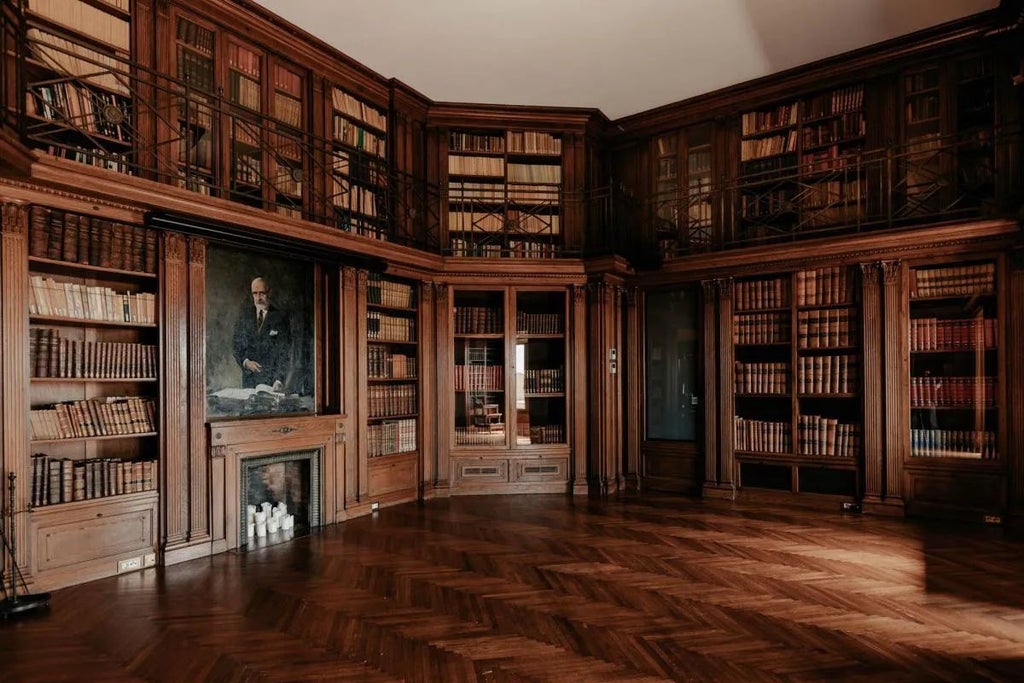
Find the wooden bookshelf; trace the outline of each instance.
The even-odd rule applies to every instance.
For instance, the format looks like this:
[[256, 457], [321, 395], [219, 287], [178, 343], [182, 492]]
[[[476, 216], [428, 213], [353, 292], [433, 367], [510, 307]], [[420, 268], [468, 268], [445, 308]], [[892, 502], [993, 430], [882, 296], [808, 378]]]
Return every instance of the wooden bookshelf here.
[[562, 148], [560, 137], [545, 132], [508, 130], [504, 131], [450, 131], [447, 158], [447, 242], [450, 255], [501, 258], [553, 258], [563, 242], [561, 222]]
[[328, 119], [331, 129], [332, 146], [330, 163], [329, 198], [332, 225], [338, 229], [374, 239], [385, 240], [389, 238], [387, 223], [389, 213], [388, 198], [389, 167], [388, 160], [388, 118], [385, 110], [337, 86], [330, 90]]

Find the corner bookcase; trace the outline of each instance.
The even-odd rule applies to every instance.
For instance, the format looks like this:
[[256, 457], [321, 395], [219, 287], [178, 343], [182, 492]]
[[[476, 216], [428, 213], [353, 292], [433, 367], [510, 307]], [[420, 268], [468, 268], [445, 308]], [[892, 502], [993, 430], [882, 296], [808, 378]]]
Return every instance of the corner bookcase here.
[[387, 496], [414, 496], [417, 490], [420, 420], [418, 320], [419, 310], [417, 285], [372, 273], [368, 277], [366, 301], [366, 350], [364, 395], [367, 402], [365, 429], [365, 447], [369, 473], [369, 495], [378, 500]]
[[329, 194], [331, 224], [345, 231], [380, 240], [388, 240], [388, 198], [389, 168], [387, 160], [388, 134], [387, 112], [337, 87], [330, 88], [328, 119], [331, 135]]
[[859, 370], [862, 356], [859, 329], [859, 305], [854, 271], [846, 266], [831, 266], [737, 281], [734, 292], [733, 339], [735, 363], [732, 388], [735, 408], [734, 443], [740, 488], [838, 496], [852, 500], [859, 497], [862, 485], [862, 396]]
[[526, 258], [552, 258], [560, 251], [563, 244], [561, 213], [562, 180], [562, 146], [560, 137], [543, 131], [450, 131], [447, 164], [447, 251], [454, 256]]
[[72, 577], [74, 582], [122, 571], [120, 561], [128, 558], [135, 569], [155, 562], [160, 450], [158, 405], [160, 393], [159, 309], [156, 302], [159, 286], [157, 233], [142, 227], [36, 206], [30, 212], [28, 261], [29, 451], [30, 522], [31, 574], [42, 585], [60, 585]]

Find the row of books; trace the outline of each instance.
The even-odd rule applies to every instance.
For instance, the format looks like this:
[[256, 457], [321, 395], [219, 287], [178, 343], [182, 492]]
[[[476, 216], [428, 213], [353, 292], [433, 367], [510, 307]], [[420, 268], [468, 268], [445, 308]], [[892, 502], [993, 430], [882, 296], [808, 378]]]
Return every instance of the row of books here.
[[802, 356], [798, 358], [798, 394], [806, 395], [850, 394], [858, 390], [859, 374], [857, 357], [853, 355], [820, 355], [818, 356]]
[[177, 26], [176, 36], [178, 40], [186, 44], [207, 54], [212, 55], [214, 46], [214, 39], [215, 35], [212, 31], [190, 21], [184, 18], [179, 18]]
[[540, 208], [555, 207], [559, 204], [560, 195], [558, 186], [532, 183], [504, 184], [505, 183], [466, 181], [463, 178], [449, 181], [447, 201], [451, 204], [503, 204], [507, 202], [515, 204], [530, 204], [535, 211]]
[[798, 434], [798, 454], [802, 455], [836, 457], [856, 457], [860, 451], [861, 441], [860, 426], [855, 424], [840, 423], [838, 419], [814, 415], [799, 415], [797, 424]]
[[786, 134], [743, 140], [741, 142], [741, 161], [745, 161], [773, 156], [793, 152], [797, 149], [798, 138], [796, 129]]
[[531, 259], [544, 258], [554, 258], [556, 255], [556, 245], [545, 242], [539, 242], [531, 240], [518, 240], [510, 239], [506, 253], [509, 258], [527, 258]]
[[36, 60], [60, 73], [76, 78], [86, 85], [105, 89], [126, 96], [130, 96], [127, 64], [109, 54], [95, 50], [38, 28], [28, 28], [26, 34], [31, 56]]
[[[833, 145], [825, 149], [806, 153], [801, 156], [800, 164], [802, 173], [809, 174], [820, 173], [828, 171], [835, 172], [853, 168], [858, 162], [859, 148], [841, 148], [837, 145]], [[851, 185], [851, 190], [856, 190], [857, 185]], [[853, 176], [853, 170], [844, 175]], [[848, 196], [852, 198], [857, 196], [852, 193]]]
[[78, 29], [92, 37], [110, 45], [126, 54], [130, 49], [130, 26], [129, 22], [81, 0], [28, 0], [29, 10], [66, 27]]
[[369, 416], [373, 418], [416, 414], [418, 410], [417, 401], [417, 387], [413, 384], [403, 384], [399, 385], [373, 385], [368, 388]]
[[524, 377], [524, 392], [529, 393], [560, 393], [565, 391], [564, 369], [560, 367], [558, 368], [530, 369], [525, 370]]
[[458, 257], [472, 257], [499, 258], [508, 252], [501, 243], [497, 243], [491, 242], [485, 243], [459, 238], [451, 238], [449, 251], [451, 256]]
[[866, 125], [863, 113], [846, 113], [843, 116], [803, 128], [801, 140], [803, 148], [807, 148], [855, 139], [859, 139], [866, 133]]
[[156, 301], [154, 293], [142, 292], [116, 292], [111, 288], [64, 281], [33, 275], [30, 279], [30, 293], [29, 314], [95, 321], [140, 324], [154, 324], [156, 320]]
[[501, 135], [453, 131], [449, 132], [449, 151], [460, 152], [478, 152], [499, 154], [505, 152], [505, 137]]
[[516, 316], [516, 328], [517, 334], [562, 334], [562, 323], [563, 315], [560, 313], [531, 313], [524, 311], [517, 311]]
[[735, 302], [736, 310], [742, 311], [769, 308], [781, 308], [789, 305], [789, 278], [776, 278], [748, 281], [740, 281], [735, 283], [733, 297]]
[[484, 176], [500, 178], [505, 178], [505, 162], [503, 158], [499, 157], [465, 156], [456, 154], [448, 154], [448, 175], [463, 175]]
[[750, 135], [760, 133], [772, 129], [796, 124], [798, 111], [794, 103], [780, 105], [770, 110], [745, 112], [742, 116], [742, 135]]
[[844, 207], [848, 206], [853, 211], [860, 210], [856, 205], [862, 197], [860, 180], [855, 178], [851, 180], [831, 180], [814, 183], [803, 188], [800, 193], [798, 202], [800, 211], [804, 213], [820, 209], [838, 206]]
[[452, 131], [449, 135], [449, 152], [476, 152], [502, 154], [507, 150], [511, 153], [557, 155], [562, 153], [562, 140], [548, 133], [533, 131], [508, 131], [503, 135]]
[[851, 308], [808, 310], [798, 312], [797, 327], [797, 334], [798, 348], [803, 349], [828, 348], [839, 348], [853, 346], [856, 342], [857, 328], [856, 310]]
[[505, 212], [499, 209], [498, 211], [448, 211], [448, 232], [502, 232], [506, 226]]
[[863, 100], [864, 88], [863, 84], [857, 84], [810, 97], [803, 102], [803, 119], [814, 119], [836, 114], [861, 110], [863, 106]]
[[38, 452], [31, 457], [31, 502], [33, 507], [38, 507], [83, 500], [155, 490], [157, 486], [156, 473], [157, 464], [155, 460], [132, 461], [109, 458], [74, 459], [54, 457]]
[[456, 334], [500, 334], [503, 330], [502, 310], [498, 308], [485, 306], [455, 306], [454, 311], [454, 326]]
[[505, 370], [503, 365], [465, 365], [455, 364], [454, 369], [454, 390], [459, 392], [466, 391], [472, 392], [503, 391], [505, 382]]
[[302, 76], [299, 74], [280, 64], [275, 63], [272, 67], [272, 81], [274, 89], [297, 99], [301, 99], [302, 95]]
[[754, 314], [743, 314], [734, 316], [733, 335], [733, 343], [739, 345], [787, 343], [789, 341], [791, 324], [788, 315], [783, 313], [758, 313]]
[[261, 59], [260, 55], [253, 51], [243, 47], [235, 43], [229, 42], [227, 46], [227, 59], [229, 68], [235, 70], [245, 73], [255, 79], [259, 79], [261, 72]]
[[261, 93], [261, 88], [260, 83], [244, 76], [236, 72], [229, 73], [229, 86], [228, 90], [231, 101], [249, 109], [256, 111], [260, 111]]
[[743, 219], [756, 219], [773, 218], [780, 214], [796, 212], [797, 206], [791, 188], [783, 187], [769, 190], [760, 191], [755, 194], [741, 194], [741, 208]]
[[517, 436], [527, 437], [527, 443], [532, 444], [557, 444], [566, 442], [564, 426], [559, 424], [545, 425], [524, 425], [522, 424], [517, 426]]
[[967, 296], [993, 293], [995, 289], [995, 263], [981, 263], [981, 264], [915, 269], [912, 273], [910, 298], [919, 298], [957, 296]]
[[[130, 103], [123, 97], [114, 93], [90, 89], [76, 82], [69, 81], [60, 83], [35, 86], [26, 93], [26, 111], [54, 122], [72, 127], [77, 130], [99, 135], [121, 142], [130, 143], [132, 139], [130, 116]], [[106, 107], [115, 107], [123, 116], [123, 121], [116, 123], [97, 113], [105, 111]]]
[[282, 161], [278, 158], [271, 158], [272, 173], [269, 182], [276, 194], [298, 199], [300, 204], [303, 191], [303, 185], [301, 169], [301, 162], [294, 162], [290, 159]]
[[382, 158], [386, 158], [386, 139], [340, 116], [335, 116], [333, 123], [333, 136], [335, 141], [357, 150], [364, 151]]
[[997, 440], [995, 432], [966, 430], [911, 429], [911, 457], [941, 457], [964, 458], [993, 460], [998, 458]]
[[510, 153], [540, 154], [559, 155], [562, 150], [562, 139], [551, 134], [535, 131], [507, 131], [507, 137], [508, 149]]
[[51, 407], [32, 409], [30, 415], [31, 438], [35, 440], [49, 440], [139, 434], [156, 431], [155, 399], [135, 397], [108, 397], [104, 398], [76, 400], [55, 404]]
[[910, 399], [912, 408], [958, 407], [967, 408], [992, 407], [995, 405], [996, 381], [995, 377], [953, 376], [916, 376], [911, 378]]
[[740, 451], [745, 451], [782, 454], [791, 452], [790, 423], [749, 419], [737, 415], [734, 419], [734, 449]]
[[152, 273], [156, 273], [158, 258], [158, 241], [156, 232], [137, 226], [36, 206], [31, 209], [29, 248], [30, 256], [124, 270]]
[[363, 184], [386, 188], [388, 184], [388, 176], [386, 162], [374, 155], [366, 154], [356, 151], [351, 151], [340, 148], [332, 150], [330, 159], [332, 174], [346, 176], [350, 180]]
[[347, 178], [336, 175], [332, 175], [333, 192], [331, 196], [331, 201], [335, 207], [357, 212], [371, 218], [377, 217], [379, 213], [378, 206], [383, 203], [384, 199], [383, 195], [369, 188], [352, 183]]
[[189, 89], [195, 89], [209, 93], [216, 92], [214, 66], [212, 59], [204, 54], [199, 54], [179, 45], [177, 56], [177, 76], [179, 80], [186, 84]]
[[561, 166], [554, 164], [529, 164], [509, 163], [507, 167], [508, 173], [508, 182], [513, 183], [532, 183], [559, 184], [561, 180]]
[[760, 362], [748, 363], [736, 362], [734, 370], [734, 391], [738, 394], [762, 394], [785, 395], [790, 393], [789, 379], [790, 367], [789, 363], [781, 362]]
[[255, 186], [261, 185], [263, 180], [262, 161], [259, 151], [251, 153], [236, 153], [233, 158], [232, 169], [233, 180], [238, 183]]
[[102, 342], [60, 337], [60, 331], [52, 328], [31, 328], [29, 342], [29, 364], [34, 378], [94, 378], [105, 379], [128, 378], [157, 378], [157, 346], [149, 344], [118, 342]]
[[417, 361], [416, 357], [389, 351], [388, 347], [370, 343], [367, 348], [367, 357], [368, 377], [375, 379], [415, 379], [417, 375]]
[[910, 351], [947, 351], [989, 349], [995, 349], [997, 345], [996, 320], [991, 318], [949, 319], [927, 318], [915, 318], [910, 320]]
[[416, 451], [417, 445], [416, 433], [417, 429], [417, 419], [409, 418], [368, 425], [367, 434], [367, 456], [372, 458], [391, 454]]
[[480, 428], [473, 426], [456, 426], [454, 431], [455, 445], [490, 445], [503, 443], [505, 439], [504, 428], [494, 429]]
[[332, 102], [334, 109], [338, 110], [381, 131], [387, 132], [387, 115], [383, 112], [338, 88], [334, 88], [332, 92]]
[[367, 313], [367, 339], [371, 340], [392, 341], [416, 341], [416, 321], [410, 318], [394, 316], [370, 309]]
[[415, 289], [409, 284], [384, 279], [377, 275], [371, 275], [367, 287], [367, 303], [397, 308], [410, 309], [416, 308]]
[[46, 151], [51, 156], [98, 168], [109, 170], [119, 173], [130, 175], [134, 175], [134, 166], [131, 153], [116, 153], [100, 148], [91, 148], [78, 145], [48, 145]]

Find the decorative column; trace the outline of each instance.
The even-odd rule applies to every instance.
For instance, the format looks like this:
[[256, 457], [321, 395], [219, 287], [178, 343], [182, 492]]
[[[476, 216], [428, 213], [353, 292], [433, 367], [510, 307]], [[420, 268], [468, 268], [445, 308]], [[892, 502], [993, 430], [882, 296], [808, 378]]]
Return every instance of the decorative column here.
[[[0, 226], [0, 326], [5, 347], [0, 365], [0, 396], [2, 400], [1, 443], [0, 461], [2, 476], [0, 480], [2, 508], [13, 510], [18, 540], [16, 561], [23, 569], [31, 566], [28, 560], [29, 550], [33, 544], [28, 540], [30, 493], [32, 488], [29, 473], [29, 435], [27, 429], [30, 406], [28, 356], [28, 242], [29, 204], [3, 203]], [[17, 486], [14, 500], [8, 500], [8, 476], [11, 472], [15, 475]], [[0, 552], [0, 565], [7, 571], [11, 570], [6, 552]]]
[[602, 496], [618, 491], [621, 481], [621, 419], [619, 381], [620, 343], [621, 318], [619, 314], [619, 287], [603, 280], [588, 284], [590, 295], [589, 344], [591, 392], [589, 423], [591, 463], [590, 482]]
[[734, 349], [732, 341], [733, 323], [732, 303], [733, 278], [723, 278], [716, 281], [716, 287], [718, 291], [718, 329], [719, 355], [717, 365], [719, 377], [718, 392], [718, 406], [719, 466], [716, 493], [721, 497], [734, 498], [736, 491], [735, 457], [734, 452], [735, 414], [733, 390], [734, 386]]
[[880, 266], [883, 283], [883, 300], [884, 340], [882, 348], [883, 373], [884, 439], [884, 460], [883, 497], [885, 506], [897, 514], [903, 514], [903, 462], [906, 454], [909, 423], [908, 363], [905, 358], [907, 346], [906, 334], [907, 322], [902, 293], [903, 267], [900, 261], [881, 261]]
[[210, 496], [209, 477], [210, 465], [207, 454], [206, 405], [205, 351], [206, 329], [206, 257], [207, 243], [205, 239], [190, 236], [187, 241], [188, 259], [188, 321], [187, 336], [188, 360], [187, 385], [189, 409], [188, 417], [189, 481], [189, 523], [188, 540], [190, 545], [210, 541]]
[[717, 298], [718, 288], [715, 280], [705, 280], [700, 283], [703, 294], [702, 316], [703, 386], [703, 417], [704, 427], [703, 444], [704, 472], [703, 495], [712, 497], [717, 495], [718, 473], [720, 468], [718, 405], [718, 359], [719, 343], [717, 319]]
[[435, 354], [436, 417], [435, 430], [437, 448], [432, 483], [436, 496], [449, 496], [450, 484], [449, 455], [451, 451], [451, 441], [454, 428], [454, 397], [453, 374], [454, 353], [453, 349], [454, 331], [451, 310], [452, 293], [449, 285], [444, 283], [434, 283], [436, 321]]
[[[161, 376], [160, 432], [163, 445], [163, 458], [160, 469], [164, 563], [172, 564], [194, 558], [189, 549], [191, 499], [194, 494], [190, 486], [191, 458], [197, 454], [190, 447], [190, 415], [205, 410], [205, 394], [197, 405], [191, 405], [195, 398], [189, 388], [194, 385], [205, 390], [205, 364], [189, 355], [196, 348], [201, 355], [203, 344], [189, 345], [190, 309], [204, 309], [205, 263], [186, 263], [187, 244], [185, 236], [175, 233], [163, 233], [160, 269], [160, 311], [162, 315], [161, 342], [163, 362]], [[196, 436], [198, 450], [206, 441], [201, 434]], [[197, 285], [197, 293], [189, 292], [189, 279]], [[205, 324], [200, 316], [200, 332], [205, 331]], [[205, 461], [206, 453], [200, 449], [200, 455]]]
[[362, 269], [356, 269], [355, 274], [357, 294], [352, 306], [346, 306], [346, 312], [353, 311], [355, 316], [346, 315], [346, 319], [356, 323], [344, 326], [343, 333], [346, 337], [346, 348], [353, 351], [346, 354], [345, 374], [346, 380], [346, 396], [345, 407], [348, 414], [350, 428], [346, 460], [355, 460], [356, 480], [357, 484], [356, 501], [369, 504], [368, 495], [368, 463], [366, 455], [366, 422], [369, 415], [369, 400], [367, 386], [365, 360], [367, 353], [366, 336], [367, 332], [366, 307], [369, 273]]
[[1007, 424], [1001, 426], [1005, 435], [1005, 450], [1000, 455], [1007, 460], [1009, 478], [1009, 505], [1010, 515], [1015, 527], [1024, 524], [1024, 395], [1019, 391], [1010, 388], [1024, 386], [1024, 317], [1020, 302], [1024, 301], [1024, 249], [1017, 249], [1009, 252], [1007, 285], [1000, 312], [1004, 317], [1005, 341], [1000, 352], [1004, 357], [1005, 377], [1002, 395], [1008, 398], [1007, 408], [1004, 413]]
[[[342, 324], [339, 330], [340, 337], [339, 346], [341, 356], [340, 367], [340, 408], [347, 424], [345, 439], [346, 447], [343, 452], [344, 462], [338, 463], [337, 471], [344, 493], [338, 498], [346, 511], [356, 506], [360, 500], [360, 483], [358, 455], [358, 395], [357, 358], [355, 352], [355, 337], [352, 331], [358, 325]], [[357, 277], [356, 268], [346, 266], [341, 269], [342, 287], [340, 298], [340, 320], [345, 321], [353, 321], [358, 314], [357, 295]], [[339, 518], [343, 518], [348, 513], [339, 510]], [[362, 284], [365, 288], [365, 272]]]
[[862, 502], [865, 511], [874, 512], [883, 504], [885, 454], [883, 436], [883, 383], [882, 370], [883, 318], [881, 291], [882, 270], [879, 263], [860, 263], [862, 312], [861, 316], [863, 428], [864, 466], [864, 494]]
[[588, 495], [588, 431], [587, 410], [589, 394], [588, 369], [589, 346], [586, 342], [587, 336], [587, 288], [576, 284], [572, 288], [571, 330], [568, 343], [572, 350], [570, 374], [571, 400], [569, 432], [572, 439], [572, 476], [570, 482], [571, 490], [574, 495]]
[[625, 353], [620, 354], [622, 375], [624, 379], [625, 403], [624, 428], [625, 470], [626, 486], [641, 489], [640, 445], [643, 434], [642, 416], [643, 376], [642, 363], [644, 356], [642, 327], [644, 318], [643, 311], [643, 298], [635, 287], [627, 287], [625, 291]]
[[437, 422], [439, 396], [437, 391], [436, 354], [429, 351], [437, 347], [437, 331], [438, 313], [435, 309], [435, 288], [433, 282], [421, 282], [419, 288], [418, 315], [417, 321], [418, 341], [417, 375], [419, 380], [417, 444], [420, 458], [418, 496], [422, 499], [430, 493], [436, 476], [437, 468], [438, 427]]

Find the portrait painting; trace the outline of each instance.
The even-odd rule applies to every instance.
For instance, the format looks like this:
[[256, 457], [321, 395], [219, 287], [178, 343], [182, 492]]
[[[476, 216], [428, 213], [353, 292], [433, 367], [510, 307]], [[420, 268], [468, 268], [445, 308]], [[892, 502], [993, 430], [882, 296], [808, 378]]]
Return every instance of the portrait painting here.
[[313, 412], [315, 408], [314, 321], [314, 268], [310, 262], [212, 244], [207, 250], [206, 279], [206, 385], [208, 419], [257, 415]]

